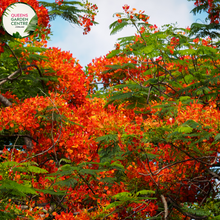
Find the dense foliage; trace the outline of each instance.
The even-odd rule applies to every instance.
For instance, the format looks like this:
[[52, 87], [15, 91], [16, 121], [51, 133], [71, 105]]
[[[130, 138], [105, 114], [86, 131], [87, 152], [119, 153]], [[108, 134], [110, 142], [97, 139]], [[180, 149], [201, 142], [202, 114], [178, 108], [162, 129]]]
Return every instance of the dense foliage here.
[[[219, 15], [219, 5], [217, 0], [207, 0], [195, 1], [194, 13], [208, 10], [207, 24], [192, 24], [191, 28], [177, 28], [172, 25], [167, 25], [160, 29], [155, 25], [149, 24], [149, 16], [127, 5], [123, 5], [123, 12], [116, 13], [117, 20], [109, 26], [113, 35], [130, 25], [137, 29], [135, 35], [118, 39], [115, 49], [105, 56], [94, 59], [84, 70], [77, 60], [69, 53], [56, 48], [47, 48], [50, 31], [49, 21], [59, 16], [84, 27], [85, 34], [95, 22], [97, 6], [90, 3], [59, 1], [51, 3], [26, 0], [38, 13], [38, 28], [31, 37], [23, 39], [13, 39], [1, 29], [0, 36], [0, 144], [1, 152], [0, 175], [0, 219], [7, 219], [164, 219], [220, 219], [220, 197], [219, 193], [220, 167], [220, 94], [220, 60], [218, 35]], [[2, 0], [0, 15], [7, 6], [16, 1]], [[102, 83], [102, 87], [96, 85]]]

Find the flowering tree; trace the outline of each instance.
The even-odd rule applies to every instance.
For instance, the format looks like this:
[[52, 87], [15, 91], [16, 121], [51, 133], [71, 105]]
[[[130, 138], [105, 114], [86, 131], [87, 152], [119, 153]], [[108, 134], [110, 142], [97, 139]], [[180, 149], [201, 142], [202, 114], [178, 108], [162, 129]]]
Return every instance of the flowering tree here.
[[[0, 213], [1, 219], [26, 218], [31, 219], [51, 217], [53, 212], [59, 211], [53, 208], [46, 197], [57, 197], [64, 196], [66, 188], [65, 186], [63, 192], [58, 192], [51, 189], [56, 178], [44, 176], [47, 173], [55, 172], [58, 169], [61, 158], [66, 158], [65, 142], [69, 140], [70, 134], [74, 130], [69, 129], [65, 136], [65, 131], [69, 126], [75, 129], [74, 125], [79, 124], [74, 122], [73, 107], [84, 104], [90, 80], [85, 75], [77, 60], [73, 58], [70, 53], [64, 52], [57, 48], [46, 49], [49, 37], [50, 29], [49, 20], [58, 15], [69, 21], [83, 26], [85, 33], [89, 32], [94, 22], [94, 17], [98, 7], [90, 3], [71, 2], [45, 3], [39, 4], [36, 0], [24, 1], [32, 6], [35, 10], [38, 16], [38, 26], [36, 32], [31, 37], [23, 39], [15, 39], [6, 34], [2, 28], [0, 38], [1, 42], [0, 49], [1, 53], [0, 62], [1, 73], [0, 86], [1, 92], [0, 96], [1, 110], [0, 142], [1, 144], [1, 171], [0, 175], [1, 197], [1, 204]], [[1, 1], [1, 16], [5, 8], [12, 3], [17, 1]], [[61, 133], [64, 139], [57, 145], [61, 137]], [[66, 111], [66, 117], [62, 112]], [[36, 191], [36, 189], [42, 190], [44, 191]], [[55, 150], [55, 146], [59, 148]]]
[[[96, 59], [89, 66], [88, 71], [96, 74], [97, 80], [102, 81], [109, 93], [107, 106], [111, 105], [122, 106], [127, 109], [133, 109], [138, 119], [134, 124], [132, 130], [123, 129], [117, 140], [122, 147], [122, 143], [128, 147], [124, 149], [127, 161], [123, 164], [126, 168], [127, 185], [128, 193], [121, 194], [120, 201], [124, 201], [123, 205], [127, 207], [128, 200], [133, 208], [131, 212], [127, 211], [126, 217], [136, 217], [143, 212], [142, 218], [146, 216], [157, 217], [162, 215], [166, 219], [189, 218], [196, 219], [219, 218], [219, 187], [219, 97], [218, 42], [208, 37], [204, 39], [198, 38], [195, 27], [200, 24], [193, 24], [192, 28], [182, 29], [168, 25], [159, 31], [156, 25], [148, 24], [149, 17], [142, 11], [137, 12], [136, 8], [130, 9], [129, 5], [124, 5], [124, 13], [116, 13], [117, 20], [111, 26], [113, 35], [128, 25], [133, 25], [138, 33], [134, 36], [119, 39], [115, 50], [106, 56]], [[145, 200], [136, 207], [133, 199], [138, 190], [151, 190], [155, 192], [156, 202], [149, 197]], [[197, 1], [195, 11], [201, 6], [212, 7], [208, 11], [211, 24], [218, 25], [218, 16], [213, 20], [213, 11], [218, 11], [218, 6], [210, 1]], [[210, 35], [216, 35], [214, 28], [208, 26]], [[110, 136], [104, 136], [102, 140], [108, 141], [111, 147]], [[119, 204], [116, 203], [115, 213]], [[151, 206], [154, 212], [149, 212]], [[133, 158], [128, 157], [131, 153]], [[142, 118], [138, 118], [141, 114]]]
[[[46, 49], [49, 31], [49, 19], [59, 15], [68, 20], [79, 23], [87, 33], [93, 23], [97, 6], [89, 3], [73, 3], [86, 8], [81, 12], [87, 12], [85, 16], [80, 16], [75, 8], [70, 8], [70, 2], [44, 3], [40, 6], [36, 0], [25, 1], [34, 7], [39, 17], [38, 29], [34, 35], [25, 39], [12, 39], [1, 30], [0, 64], [1, 66], [0, 93], [0, 134], [2, 147], [0, 177], [0, 216], [4, 219], [148, 219], [218, 219], [220, 215], [219, 208], [219, 152], [219, 43], [210, 37], [197, 38], [194, 27], [185, 29], [168, 25], [161, 29], [149, 23], [149, 16], [127, 5], [123, 5], [124, 12], [115, 14], [118, 19], [110, 26], [113, 35], [130, 24], [136, 28], [136, 35], [119, 39], [114, 50], [105, 56], [93, 60], [84, 71], [76, 59], [72, 55], [57, 48]], [[195, 1], [196, 7], [204, 6], [212, 9], [208, 12], [212, 23], [218, 24], [219, 17], [212, 16], [219, 6], [214, 1]], [[73, 17], [69, 17], [68, 13], [73, 9], [77, 12]], [[103, 83], [103, 88], [99, 91], [96, 83]], [[2, 6], [6, 7], [12, 2], [6, 1]]]

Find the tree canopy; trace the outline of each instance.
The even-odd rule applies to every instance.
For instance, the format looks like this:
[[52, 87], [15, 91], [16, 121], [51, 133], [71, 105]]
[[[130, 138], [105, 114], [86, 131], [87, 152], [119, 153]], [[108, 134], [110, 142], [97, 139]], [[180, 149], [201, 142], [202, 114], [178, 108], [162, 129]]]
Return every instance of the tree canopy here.
[[[116, 21], [110, 25], [111, 34], [115, 34], [130, 25], [136, 27], [136, 34], [118, 39], [113, 50], [104, 56], [93, 59], [84, 70], [72, 53], [56, 48], [47, 48], [50, 32], [50, 20], [60, 16], [64, 19], [84, 27], [84, 34], [88, 33], [95, 22], [95, 16], [99, 7], [91, 3], [73, 1], [39, 2], [35, 0], [23, 0], [35, 9], [38, 16], [37, 30], [29, 37], [21, 39], [12, 37], [0, 29], [0, 145], [1, 152], [0, 173], [0, 219], [100, 219], [220, 219], [220, 197], [219, 193], [220, 169], [220, 89], [219, 18], [219, 5], [217, 0], [196, 0], [193, 13], [207, 12], [206, 24], [193, 23], [190, 28], [178, 28], [170, 24], [159, 29], [155, 24], [150, 24], [150, 17], [143, 11], [126, 5], [122, 7], [123, 11], [115, 13]], [[1, 2], [0, 19], [5, 8], [17, 0], [4, 0]]]

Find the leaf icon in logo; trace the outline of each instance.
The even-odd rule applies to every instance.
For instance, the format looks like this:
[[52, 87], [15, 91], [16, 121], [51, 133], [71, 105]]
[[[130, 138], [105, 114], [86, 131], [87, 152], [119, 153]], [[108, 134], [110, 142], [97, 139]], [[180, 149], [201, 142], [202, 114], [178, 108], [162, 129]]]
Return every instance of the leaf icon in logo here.
[[25, 32], [29, 33], [29, 34], [34, 31], [36, 30], [38, 22], [38, 18], [36, 14], [31, 20], [28, 25], [26, 29], [25, 28]]
[[15, 34], [14, 32], [12, 36], [15, 38], [22, 38], [22, 37], [19, 32], [16, 32]]

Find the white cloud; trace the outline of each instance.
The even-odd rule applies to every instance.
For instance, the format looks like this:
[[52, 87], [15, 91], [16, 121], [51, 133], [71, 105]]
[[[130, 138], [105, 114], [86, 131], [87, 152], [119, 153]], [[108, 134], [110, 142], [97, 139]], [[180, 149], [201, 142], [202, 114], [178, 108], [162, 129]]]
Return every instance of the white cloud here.
[[145, 10], [145, 14], [150, 16], [149, 22], [158, 26], [163, 26], [161, 25], [177, 22], [179, 27], [185, 27], [190, 26], [194, 19], [192, 14], [190, 14], [190, 10], [193, 8], [193, 4], [185, 0], [115, 0], [91, 0], [91, 2], [96, 4], [99, 8], [99, 12], [96, 19], [99, 25], [92, 27], [91, 32], [87, 35], [83, 35], [81, 29], [77, 27], [59, 19], [59, 20], [52, 22], [52, 30], [54, 34], [52, 41], [47, 45], [52, 46], [59, 47], [63, 50], [70, 51], [73, 55], [73, 56], [80, 60], [80, 64], [84, 66], [89, 63], [95, 58], [105, 54], [112, 50], [117, 38], [134, 34], [136, 29], [131, 28], [112, 36], [110, 34], [109, 25], [117, 19], [112, 17], [114, 13], [123, 11], [122, 7], [125, 3], [139, 10]]

